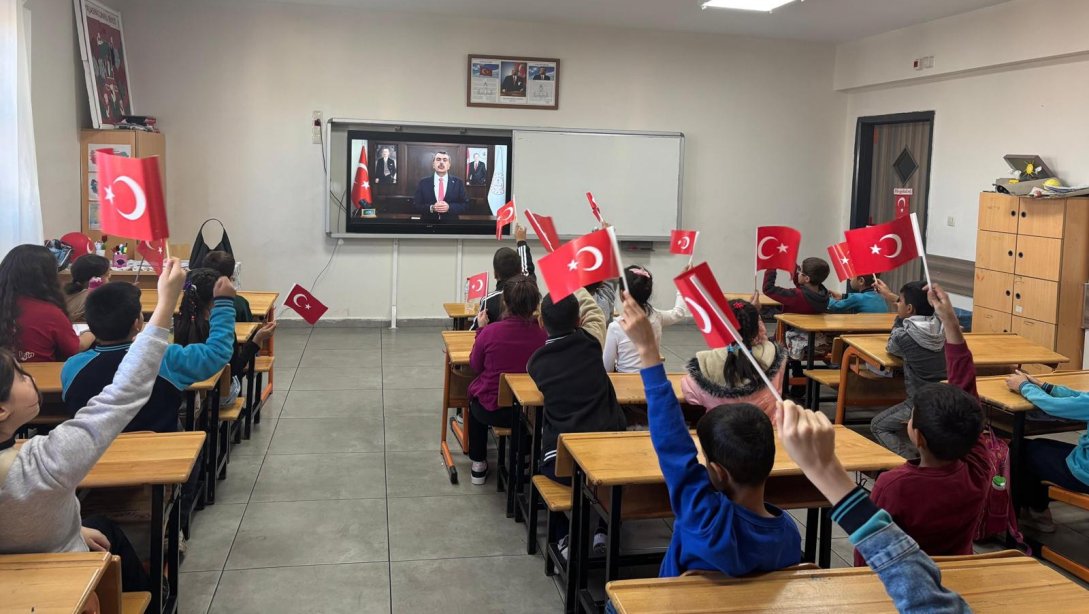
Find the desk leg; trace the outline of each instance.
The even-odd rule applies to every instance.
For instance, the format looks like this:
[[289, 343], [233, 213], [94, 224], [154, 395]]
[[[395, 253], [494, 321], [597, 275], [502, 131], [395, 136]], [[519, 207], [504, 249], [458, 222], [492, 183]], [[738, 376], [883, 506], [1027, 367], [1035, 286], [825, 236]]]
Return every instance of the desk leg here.
[[220, 398], [218, 386], [207, 393], [206, 397], [210, 408], [207, 412], [208, 426], [206, 441], [206, 447], [208, 454], [206, 461], [207, 472], [206, 493], [206, 501], [209, 505], [215, 503], [215, 493], [217, 485], [219, 458]]
[[[536, 490], [532, 483], [532, 477], [538, 474], [541, 454], [542, 436], [542, 407], [534, 407], [529, 410], [533, 412], [532, 437], [530, 451], [529, 471], [530, 481], [528, 485], [528, 500], [526, 512], [527, 518], [527, 554], [536, 554], [537, 542], [538, 508], [539, 503]], [[521, 419], [529, 414], [521, 412], [515, 419]], [[548, 559], [547, 551], [544, 556]], [[546, 545], [549, 538], [546, 537]]]
[[807, 511], [807, 517], [805, 525], [805, 540], [803, 556], [803, 561], [808, 562], [816, 562], [817, 539], [819, 530], [819, 510], [814, 508], [809, 508]]
[[250, 361], [248, 367], [249, 371], [246, 381], [246, 400], [245, 417], [243, 426], [236, 437], [235, 443], [240, 443], [243, 438], [249, 440], [251, 436], [254, 412], [256, 407], [259, 402], [255, 394], [256, 364], [256, 355]]
[[819, 559], [818, 564], [821, 568], [828, 569], [831, 565], [831, 536], [832, 532], [831, 507], [825, 507], [820, 509], [820, 532]]
[[[808, 342], [806, 364], [806, 369], [811, 371], [814, 367], [815, 357], [815, 347], [816, 332], [808, 332]], [[814, 403], [814, 399], [819, 395], [814, 395], [815, 381], [806, 377], [805, 408], [815, 410], [819, 409]], [[816, 392], [819, 394], [819, 387]]]
[[521, 406], [515, 401], [513, 408], [510, 440], [507, 447], [507, 476], [506, 481], [507, 517], [513, 517], [517, 523], [522, 520], [521, 511], [518, 507], [516, 498], [521, 491], [522, 475], [523, 470], [521, 459], [523, 454], [522, 445], [523, 434], [521, 417]]
[[196, 430], [195, 416], [196, 414], [196, 393], [193, 391], [186, 391], [185, 396], [186, 406], [184, 430], [191, 432]]
[[1020, 495], [1022, 491], [1021, 485], [1023, 477], [1022, 464], [1026, 418], [1027, 412], [1020, 411], [1013, 414], [1013, 431], [1010, 446], [1010, 462], [1011, 478], [1010, 491], [1015, 511], [1019, 511]]
[[608, 526], [605, 583], [617, 579], [619, 568], [620, 546], [622, 525], [621, 520], [623, 487], [618, 485], [610, 487], [610, 504]]
[[568, 562], [565, 607], [565, 614], [573, 614], [579, 611], [579, 592], [586, 583], [586, 574], [585, 565], [588, 553], [584, 543], [589, 527], [589, 502], [585, 492], [585, 473], [576, 465], [573, 470], [572, 483], [573, 492], [572, 509], [572, 519], [568, 540]]
[[[181, 485], [172, 486], [171, 502], [168, 507], [165, 495], [165, 486], [160, 484], [151, 486], [152, 493], [150, 531], [150, 551], [149, 572], [151, 597], [150, 612], [171, 614], [176, 610], [178, 587], [180, 502], [179, 491]], [[168, 571], [167, 581], [168, 593], [163, 593], [164, 566]], [[164, 553], [163, 537], [167, 537], [167, 549]], [[169, 519], [164, 517], [169, 506]]]

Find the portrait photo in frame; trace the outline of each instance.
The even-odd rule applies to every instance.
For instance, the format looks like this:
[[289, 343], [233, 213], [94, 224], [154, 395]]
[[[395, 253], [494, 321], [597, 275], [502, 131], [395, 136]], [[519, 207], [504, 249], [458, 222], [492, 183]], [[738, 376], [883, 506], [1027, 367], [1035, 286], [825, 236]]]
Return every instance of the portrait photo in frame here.
[[80, 51], [88, 93], [93, 127], [97, 129], [115, 126], [120, 123], [124, 115], [134, 115], [132, 93], [127, 66], [127, 49], [124, 43], [121, 15], [118, 11], [92, 0], [73, 0], [76, 12]]
[[536, 58], [481, 54], [469, 54], [467, 70], [467, 106], [474, 107], [520, 108], [558, 110], [560, 67], [560, 60], [553, 58]]

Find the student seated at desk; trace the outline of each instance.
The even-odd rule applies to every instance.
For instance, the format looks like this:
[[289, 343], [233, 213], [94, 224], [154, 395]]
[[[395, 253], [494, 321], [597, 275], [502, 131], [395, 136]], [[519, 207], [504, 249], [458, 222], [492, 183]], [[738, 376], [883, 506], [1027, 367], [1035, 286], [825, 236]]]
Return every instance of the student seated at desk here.
[[535, 280], [535, 268], [529, 246], [526, 241], [527, 233], [525, 228], [519, 224], [515, 224], [515, 233], [517, 251], [507, 247], [500, 247], [493, 256], [493, 273], [495, 280], [495, 290], [481, 300], [479, 311], [476, 318], [471, 326], [471, 330], [478, 330], [490, 323], [498, 322], [503, 316], [503, 292], [507, 282], [521, 275], [525, 275]]
[[[946, 378], [945, 338], [942, 321], [934, 315], [934, 309], [929, 302], [924, 281], [913, 281], [904, 285], [896, 299], [897, 315], [887, 343], [886, 352], [902, 359], [907, 399], [875, 416], [871, 422], [871, 430], [880, 443], [892, 451], [908, 459], [918, 458], [919, 452], [907, 434], [907, 423], [912, 414], [913, 400], [919, 388], [927, 383], [940, 382]], [[888, 294], [888, 287], [879, 279], [875, 285], [882, 294]], [[953, 324], [959, 329], [959, 323], [954, 319]]]
[[829, 292], [832, 298], [827, 302], [827, 313], [844, 313], [848, 314], [863, 313], [887, 313], [889, 309], [885, 299], [876, 289], [874, 285], [878, 277], [874, 274], [855, 276], [849, 280], [851, 291], [848, 295], [844, 296], [834, 291]]
[[63, 286], [68, 314], [72, 322], [85, 322], [85, 301], [89, 292], [109, 281], [111, 273], [111, 263], [107, 258], [94, 254], [85, 254], [74, 261], [70, 266], [71, 282]]
[[619, 279], [612, 279], [604, 281], [597, 282], [586, 287], [586, 291], [589, 292], [598, 306], [604, 314], [606, 328], [613, 320], [615, 307], [617, 298], [617, 294]]
[[165, 261], [158, 283], [159, 299], [148, 326], [137, 336], [115, 370], [110, 382], [69, 420], [54, 428], [48, 435], [32, 437], [18, 451], [13, 448], [15, 432], [38, 414], [40, 397], [33, 379], [23, 371], [10, 353], [0, 351], [0, 527], [0, 553], [45, 553], [109, 549], [122, 557], [122, 584], [125, 591], [148, 590], [148, 581], [138, 557], [122, 533], [103, 521], [94, 522], [106, 531], [86, 530], [81, 526], [80, 505], [75, 490], [117, 436], [147, 402], [152, 393], [167, 348], [171, 316], [186, 276], [177, 259]]
[[[983, 415], [976, 391], [975, 366], [952, 306], [945, 292], [936, 283], [928, 297], [944, 331], [946, 367], [949, 383], [928, 383], [917, 388], [906, 431], [910, 441], [919, 452], [919, 458], [879, 475], [871, 495], [874, 503], [888, 512], [899, 526], [930, 556], [968, 555], [973, 553], [972, 542], [988, 497], [995, 472], [988, 450], [988, 435], [983, 432]], [[866, 564], [860, 552], [856, 552], [855, 564], [859, 566]]]
[[88, 348], [95, 339], [89, 331], [77, 336], [66, 311], [66, 303], [59, 284], [56, 259], [45, 246], [25, 244], [14, 247], [0, 263], [0, 347], [12, 351], [20, 362], [45, 362], [62, 361]]
[[[738, 351], [736, 346], [698, 352], [687, 364], [687, 374], [682, 381], [681, 387], [687, 402], [710, 410], [719, 406], [743, 403], [755, 405], [771, 417], [775, 412], [776, 397], [766, 386], [750, 362]], [[745, 300], [736, 300], [729, 303], [738, 321], [743, 341], [774, 386], [781, 389], [787, 356], [785, 349], [768, 339], [765, 327], [755, 306]]]
[[547, 335], [534, 316], [540, 302], [540, 295], [535, 279], [525, 275], [520, 275], [506, 281], [503, 286], [504, 317], [498, 321], [488, 325], [477, 334], [470, 356], [470, 366], [478, 374], [467, 389], [470, 404], [469, 421], [469, 454], [471, 461], [471, 484], [484, 485], [488, 472], [487, 453], [488, 428], [493, 426], [509, 428], [513, 425], [514, 413], [512, 407], [498, 407], [498, 393], [500, 376], [504, 373], [525, 373], [530, 357], [545, 344]]
[[[624, 272], [631, 296], [644, 311], [655, 334], [656, 343], [660, 343], [663, 328], [677, 323], [683, 320], [687, 314], [684, 300], [678, 291], [676, 295], [674, 307], [667, 311], [658, 310], [649, 303], [653, 290], [653, 278], [649, 270], [641, 266], [633, 265], [626, 268]], [[620, 322], [614, 320], [608, 327], [603, 353], [603, 359], [606, 370], [610, 372], [633, 373], [640, 371], [640, 360], [638, 350], [629, 339]]]
[[674, 390], [661, 363], [658, 342], [645, 310], [632, 298], [624, 295], [622, 325], [637, 350], [644, 367], [641, 372], [646, 392], [651, 439], [664, 476], [675, 518], [672, 538], [660, 570], [660, 577], [677, 576], [689, 570], [719, 571], [731, 576], [781, 569], [799, 563], [801, 553], [800, 534], [791, 516], [764, 501], [765, 483], [774, 464], [775, 441], [771, 420], [757, 407], [747, 404], [716, 408], [703, 416], [697, 424], [697, 431], [708, 465], [701, 466]]
[[[218, 272], [219, 276], [224, 276], [230, 279], [232, 283], [236, 283], [235, 273], [236, 261], [233, 255], [223, 250], [214, 250], [207, 253], [201, 264], [203, 268], [208, 268]], [[235, 316], [236, 322], [243, 323], [253, 322], [254, 320], [248, 300], [237, 293], [234, 297]]]
[[[820, 257], [810, 257], [803, 260], [801, 266], [797, 267], [791, 278], [795, 288], [786, 288], [776, 286], [777, 270], [771, 269], [765, 270], [762, 290], [765, 295], [781, 303], [783, 313], [817, 314], [826, 313], [830, 296], [828, 291], [823, 284], [830, 272], [828, 263]], [[800, 362], [807, 358], [809, 345], [808, 333], [789, 329], [783, 337], [790, 361], [791, 373], [793, 377], [803, 377], [803, 368]], [[815, 337], [814, 353], [822, 355], [831, 350], [831, 341], [824, 333], [818, 333]], [[791, 396], [802, 397], [804, 386], [795, 386], [791, 388]]]
[[[1054, 533], [1055, 526], [1050, 514], [1048, 488], [1044, 481], [1053, 483], [1065, 489], [1089, 494], [1089, 433], [1082, 433], [1076, 445], [1045, 438], [1024, 439], [1022, 451], [1024, 484], [1018, 490], [1024, 500], [1018, 502], [1026, 507], [1021, 519], [1026, 525], [1044, 533]], [[1007, 386], [1049, 415], [1070, 420], [1089, 421], [1089, 393], [1081, 392], [1059, 385], [1046, 383], [1030, 375], [1018, 371], [1007, 378]]]

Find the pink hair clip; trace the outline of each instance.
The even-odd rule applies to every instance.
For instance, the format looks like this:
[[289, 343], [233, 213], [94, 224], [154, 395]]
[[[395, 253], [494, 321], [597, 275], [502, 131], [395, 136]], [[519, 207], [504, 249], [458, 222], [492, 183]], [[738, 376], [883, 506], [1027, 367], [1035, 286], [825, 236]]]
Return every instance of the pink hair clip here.
[[633, 274], [641, 276], [647, 278], [651, 278], [651, 274], [646, 270], [642, 268], [637, 267], [635, 268], [629, 269]]
[[92, 290], [104, 285], [105, 281], [100, 277], [92, 277], [88, 282], [88, 289]]

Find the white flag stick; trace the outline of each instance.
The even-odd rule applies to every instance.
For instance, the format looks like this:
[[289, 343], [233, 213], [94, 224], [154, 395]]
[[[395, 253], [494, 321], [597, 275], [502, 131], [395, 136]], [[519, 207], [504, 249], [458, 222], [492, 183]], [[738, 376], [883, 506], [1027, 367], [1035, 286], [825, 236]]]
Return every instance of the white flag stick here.
[[722, 313], [717, 303], [711, 297], [709, 293], [703, 286], [698, 279], [692, 277], [691, 282], [704, 300], [711, 308], [715, 315], [719, 320], [729, 331], [736, 341], [739, 349], [750, 362], [764, 383], [778, 401], [782, 402], [783, 400], [779, 392], [771, 382], [762, 368], [745, 345], [742, 337], [730, 321], [726, 315]]
[[922, 239], [922, 237], [916, 213], [912, 212], [910, 215], [916, 247], [923, 264], [925, 278], [928, 286], [930, 286], [931, 282], [925, 250]]
[[626, 272], [623, 265], [617, 238], [616, 237], [614, 229], [611, 225], [606, 228], [613, 247], [614, 253], [620, 273], [620, 277], [624, 288], [624, 292], [630, 295], [630, 291], [628, 287], [626, 276]]
[[698, 242], [699, 232], [700, 231], [696, 231], [696, 233], [693, 239], [692, 250], [689, 259], [688, 263], [688, 267], [691, 267], [693, 262], [695, 249]]

